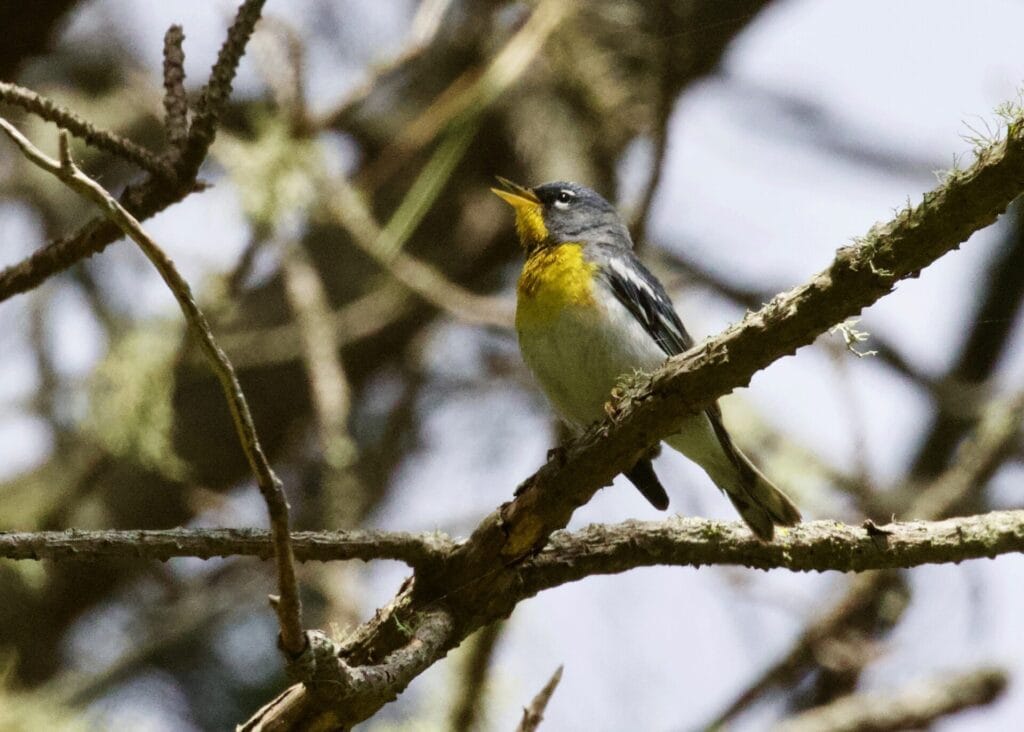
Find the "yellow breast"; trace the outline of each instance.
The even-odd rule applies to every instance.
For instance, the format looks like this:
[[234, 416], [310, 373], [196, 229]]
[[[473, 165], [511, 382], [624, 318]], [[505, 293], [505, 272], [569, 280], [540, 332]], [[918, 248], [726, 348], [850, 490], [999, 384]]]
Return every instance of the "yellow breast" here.
[[517, 292], [518, 296], [516, 319], [517, 330], [546, 322], [556, 317], [567, 307], [589, 305], [593, 303], [592, 281], [597, 265], [585, 260], [581, 244], [568, 243], [535, 251], [527, 260], [518, 282]]

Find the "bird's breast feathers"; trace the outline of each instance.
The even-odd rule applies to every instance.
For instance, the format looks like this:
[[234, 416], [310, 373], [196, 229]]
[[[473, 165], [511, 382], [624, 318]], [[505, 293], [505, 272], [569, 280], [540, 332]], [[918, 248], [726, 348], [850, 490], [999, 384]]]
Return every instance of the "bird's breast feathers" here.
[[517, 293], [517, 328], [530, 327], [544, 324], [558, 318], [566, 308], [584, 308], [594, 306], [594, 277], [597, 265], [586, 260], [580, 244], [569, 243], [537, 250], [527, 259], [518, 282]]
[[561, 416], [576, 425], [583, 426], [603, 415], [602, 407], [617, 380], [637, 369], [648, 370], [660, 364], [666, 357], [654, 340], [600, 279], [594, 277], [595, 265], [583, 258], [581, 248], [575, 245], [564, 245], [551, 250], [535, 253], [528, 261], [519, 282], [516, 324], [521, 349], [524, 359]]

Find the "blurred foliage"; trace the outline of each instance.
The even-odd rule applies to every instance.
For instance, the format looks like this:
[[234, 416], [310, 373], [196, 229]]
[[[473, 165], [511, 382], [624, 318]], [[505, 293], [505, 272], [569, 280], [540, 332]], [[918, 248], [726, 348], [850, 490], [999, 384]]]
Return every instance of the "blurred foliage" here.
[[182, 479], [187, 467], [171, 450], [171, 430], [173, 415], [171, 404], [171, 369], [183, 328], [182, 323], [168, 322], [163, 327], [150, 321], [145, 329], [125, 332], [115, 343], [93, 372], [88, 409], [81, 426], [83, 436], [91, 438], [113, 457], [127, 457], [172, 479]]

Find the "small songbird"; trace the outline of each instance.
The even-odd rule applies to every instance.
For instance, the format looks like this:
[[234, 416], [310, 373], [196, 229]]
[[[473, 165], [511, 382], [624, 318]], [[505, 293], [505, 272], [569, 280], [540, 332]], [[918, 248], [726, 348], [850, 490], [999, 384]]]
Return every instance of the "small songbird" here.
[[[516, 329], [522, 356], [561, 418], [577, 433], [603, 417], [613, 388], [624, 375], [656, 369], [669, 357], [683, 352], [694, 345], [662, 285], [635, 256], [629, 231], [608, 201], [589, 188], [570, 182], [552, 182], [529, 189], [499, 177], [500, 187], [491, 190], [515, 208], [515, 228], [527, 258], [517, 285]], [[802, 519], [794, 503], [759, 471], [737, 447], [724, 426], [718, 404], [686, 420], [680, 432], [665, 439], [669, 445], [703, 468], [714, 483], [725, 493], [755, 535], [766, 542], [772, 539], [775, 525], [792, 526]], [[654, 507], [665, 510], [669, 499], [646, 455], [624, 474]]]

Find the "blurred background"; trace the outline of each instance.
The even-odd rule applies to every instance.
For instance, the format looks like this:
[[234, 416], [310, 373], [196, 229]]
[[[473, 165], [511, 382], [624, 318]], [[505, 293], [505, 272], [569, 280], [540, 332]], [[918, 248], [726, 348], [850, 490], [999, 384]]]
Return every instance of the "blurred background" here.
[[[992, 110], [1024, 84], [1024, 3], [1006, 1], [716, 0], [503, 3], [478, 0], [270, 0], [241, 66], [231, 103], [201, 177], [211, 185], [145, 223], [192, 284], [240, 375], [274, 465], [285, 481], [297, 529], [372, 527], [465, 535], [543, 461], [561, 433], [520, 359], [509, 323], [520, 256], [507, 207], [487, 190], [496, 173], [531, 185], [558, 178], [585, 182], [615, 202], [630, 221], [642, 256], [665, 282], [692, 334], [708, 336], [827, 265], [836, 250], [927, 190], [999, 122]], [[566, 667], [543, 728], [554, 730], [694, 730], [718, 720], [750, 731], [853, 691], [898, 691], [908, 683], [995, 665], [1010, 674], [1007, 690], [997, 701], [937, 722], [943, 730], [1009, 730], [1024, 716], [1024, 558], [1005, 558], [877, 575], [855, 609], [820, 642], [806, 644], [803, 631], [848, 594], [853, 577], [725, 568], [648, 569], [570, 584], [523, 603], [507, 623], [482, 632], [432, 668], [362, 730], [508, 730], [559, 663]], [[121, 241], [33, 290], [0, 303], [0, 530], [265, 526], [264, 506], [249, 476], [218, 387], [186, 335], [174, 300], [138, 249]], [[834, 334], [771, 367], [722, 404], [737, 440], [813, 519], [916, 518], [928, 485], [950, 465], [984, 408], [1024, 389], [1024, 223], [1019, 208], [864, 313], [860, 359]], [[0, 562], [0, 728], [218, 730], [240, 722], [285, 685], [266, 596], [274, 588], [271, 564], [244, 560], [72, 563]], [[0, 77], [46, 94], [97, 124], [161, 150], [161, 38], [171, 23], [183, 24], [189, 90], [202, 86], [236, 7], [225, 1], [42, 0], [0, 3]], [[93, 211], [27, 164], [6, 140], [0, 144], [0, 265], [9, 266], [85, 222]], [[344, 633], [391, 597], [408, 571], [399, 564], [301, 565], [308, 625]], [[701, 472], [673, 453], [657, 462], [675, 513], [735, 519], [732, 509]], [[936, 514], [1023, 506], [1020, 441], [996, 472]], [[572, 525], [661, 517], [621, 478], [577, 514]], [[83, 167], [114, 192], [141, 174], [122, 160], [78, 146]], [[0, 110], [47, 152], [56, 148], [56, 130], [11, 106]]]

